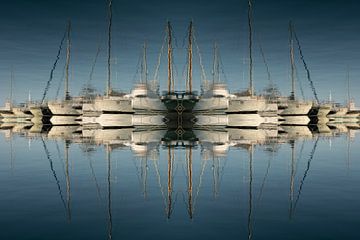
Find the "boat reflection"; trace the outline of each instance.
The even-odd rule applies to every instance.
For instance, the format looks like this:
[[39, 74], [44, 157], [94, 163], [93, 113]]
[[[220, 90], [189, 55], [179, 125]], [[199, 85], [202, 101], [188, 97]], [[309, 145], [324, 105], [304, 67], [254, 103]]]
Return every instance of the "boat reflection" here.
[[[151, 194], [154, 189], [160, 189], [165, 219], [169, 221], [175, 217], [174, 211], [185, 211], [189, 221], [198, 217], [196, 210], [204, 191], [202, 193], [204, 179], [211, 180], [212, 197], [214, 201], [221, 200], [221, 183], [226, 167], [226, 163], [232, 151], [243, 154], [245, 151], [248, 161], [244, 161], [248, 173], [244, 173], [246, 177], [247, 201], [247, 225], [248, 239], [253, 239], [256, 208], [260, 207], [268, 178], [272, 170], [271, 165], [280, 147], [290, 147], [291, 155], [289, 163], [290, 168], [288, 210], [290, 220], [295, 218], [299, 203], [306, 186], [306, 180], [311, 173], [312, 162], [315, 158], [316, 149], [321, 139], [328, 140], [347, 135], [348, 144], [347, 148], [350, 153], [350, 141], [354, 138], [358, 126], [346, 125], [288, 126], [266, 129], [230, 128], [197, 128], [179, 131], [158, 127], [149, 129], [143, 128], [90, 129], [79, 126], [55, 126], [31, 125], [20, 123], [3, 123], [0, 128], [0, 133], [4, 134], [5, 138], [11, 141], [15, 136], [40, 141], [49, 165], [49, 171], [54, 181], [58, 196], [63, 206], [67, 221], [71, 223], [73, 210], [71, 193], [74, 179], [70, 176], [78, 169], [73, 169], [70, 159], [75, 159], [69, 149], [73, 146], [78, 146], [89, 162], [89, 171], [96, 190], [97, 197], [100, 202], [106, 202], [107, 228], [108, 240], [113, 238], [113, 223], [112, 190], [113, 179], [116, 174], [112, 169], [112, 152], [129, 151], [134, 159], [140, 185], [140, 191], [144, 201], [152, 201]], [[104, 150], [106, 163], [106, 180], [107, 190], [101, 188], [101, 179], [97, 175], [93, 163], [92, 156], [99, 148]], [[259, 181], [254, 181], [257, 164], [256, 155], [263, 151], [268, 158], [264, 168], [264, 174]], [[58, 157], [63, 164], [63, 171], [58, 172], [54, 163], [55, 154], [50, 152], [49, 142], [55, 143]], [[303, 172], [299, 171], [298, 166], [304, 150], [311, 144], [311, 150]], [[155, 180], [156, 188], [147, 186], [151, 179]], [[101, 192], [107, 192], [107, 196], [103, 198]], [[63, 154], [60, 150], [59, 141], [63, 147]], [[178, 181], [181, 176], [186, 181]], [[179, 175], [182, 168], [184, 175]], [[193, 157], [199, 153], [201, 157]]]

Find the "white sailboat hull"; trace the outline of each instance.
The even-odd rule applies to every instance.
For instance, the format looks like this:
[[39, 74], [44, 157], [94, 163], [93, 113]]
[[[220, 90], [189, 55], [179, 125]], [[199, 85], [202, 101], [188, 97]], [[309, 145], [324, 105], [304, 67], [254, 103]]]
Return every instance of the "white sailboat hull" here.
[[30, 120], [33, 116], [33, 115], [29, 113], [25, 113], [24, 109], [20, 108], [14, 107], [12, 110], [14, 114], [17, 118], [26, 118]]
[[227, 110], [229, 106], [229, 99], [225, 97], [213, 97], [209, 98], [200, 98], [198, 102], [195, 105], [193, 109], [195, 111], [210, 111], [223, 110]]
[[166, 111], [166, 107], [165, 107], [164, 103], [161, 102], [160, 98], [141, 97], [134, 97], [132, 100], [132, 107], [134, 110], [138, 110], [157, 111]]
[[306, 139], [314, 137], [310, 130], [307, 126], [282, 126], [283, 130], [287, 133], [286, 135], [286, 139], [288, 140], [295, 139], [304, 138]]
[[278, 114], [282, 116], [287, 116], [287, 115], [291, 116], [296, 115], [307, 115], [309, 112], [312, 106], [312, 103], [310, 102], [294, 101], [290, 101], [288, 102], [287, 103], [287, 107], [284, 109], [279, 110]]
[[73, 104], [71, 101], [63, 101], [61, 102], [50, 102], [49, 101], [48, 106], [50, 110], [53, 115], [62, 115], [67, 116], [65, 115], [72, 116], [78, 116], [82, 114], [82, 111], [79, 109], [74, 109]]
[[76, 116], [69, 116], [55, 115], [50, 118], [51, 125], [79, 125], [79, 118]]
[[283, 116], [283, 122], [282, 120], [281, 125], [308, 125], [310, 122], [310, 118], [307, 116]]
[[229, 101], [229, 108], [225, 111], [229, 113], [246, 112], [258, 112], [264, 110], [266, 105], [266, 101], [264, 99], [256, 97], [245, 96], [243, 97], [238, 97], [230, 98]]
[[193, 125], [202, 126], [222, 126], [243, 127], [257, 127], [261, 124], [264, 123], [264, 118], [263, 118], [258, 114], [236, 114], [218, 115], [214, 114], [212, 115], [208, 114], [210, 115], [200, 115], [196, 116], [197, 122]]
[[209, 114], [205, 114], [207, 115], [197, 115], [196, 118], [195, 126], [227, 126], [228, 124], [228, 115], [219, 115], [215, 114], [211, 115]]
[[131, 99], [123, 97], [117, 97], [113, 96], [115, 97], [107, 97], [96, 99], [94, 101], [94, 108], [96, 111], [105, 112], [117, 112], [121, 113], [122, 112], [127, 113], [134, 112], [133, 108], [132, 107]]
[[237, 127], [257, 127], [264, 123], [264, 118], [263, 118], [258, 114], [231, 114], [229, 115], [228, 116], [228, 126]]
[[166, 125], [164, 121], [164, 116], [158, 115], [146, 115], [120, 114], [103, 114], [95, 120], [103, 127], [119, 127], [140, 126], [166, 126]]

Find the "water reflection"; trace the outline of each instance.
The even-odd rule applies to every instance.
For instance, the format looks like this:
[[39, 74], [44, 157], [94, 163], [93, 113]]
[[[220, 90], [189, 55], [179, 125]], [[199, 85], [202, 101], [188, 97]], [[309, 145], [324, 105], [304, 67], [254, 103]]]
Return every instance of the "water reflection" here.
[[[139, 185], [138, 194], [143, 200], [144, 206], [152, 206], [156, 212], [149, 210], [152, 214], [181, 225], [186, 219], [196, 225], [199, 224], [196, 219], [203, 221], [202, 215], [210, 217], [213, 206], [215, 210], [219, 203], [226, 205], [231, 200], [235, 185], [241, 186], [241, 206], [240, 215], [235, 217], [230, 214], [232, 221], [239, 221], [246, 216], [247, 239], [254, 239], [260, 237], [264, 222], [262, 207], [274, 198], [282, 204], [283, 192], [287, 191], [288, 199], [287, 220], [296, 224], [296, 219], [303, 219], [299, 206], [302, 199], [308, 206], [308, 201], [304, 195], [307, 186], [310, 185], [310, 192], [314, 190], [310, 177], [320, 178], [318, 175], [311, 176], [313, 163], [318, 155], [330, 157], [321, 150], [317, 153], [319, 144], [345, 138], [347, 142], [345, 147], [347, 168], [350, 168], [350, 157], [351, 141], [355, 141], [355, 134], [358, 130], [353, 126], [338, 125], [329, 127], [319, 126], [313, 127], [297, 126], [266, 129], [210, 128], [200, 128], [183, 132], [180, 137], [176, 132], [161, 128], [146, 129], [138, 128], [106, 129], [86, 129], [76, 126], [44, 126], [9, 124], [1, 126], [2, 136], [10, 143], [11, 172], [19, 171], [13, 166], [14, 151], [23, 151], [15, 143], [27, 138], [33, 149], [38, 141], [44, 154], [38, 158], [46, 157], [48, 164], [48, 170], [65, 214], [64, 220], [69, 224], [79, 224], [79, 211], [81, 203], [77, 197], [83, 186], [86, 190], [93, 189], [98, 203], [102, 206], [106, 205], [106, 211], [101, 208], [106, 217], [107, 239], [117, 238], [122, 234], [118, 232], [119, 224], [123, 225], [133, 221], [119, 217], [119, 193], [130, 200], [136, 198], [135, 190], [124, 187], [134, 187], [133, 180], [124, 179], [118, 183], [116, 179], [119, 172], [117, 165], [122, 165], [128, 176], [135, 174]], [[137, 208], [144, 210], [141, 206], [134, 206], [128, 203], [128, 208], [133, 212], [132, 217], [138, 219], [142, 217], [152, 219], [156, 225], [161, 220], [157, 217], [138, 212]], [[284, 168], [278, 161], [282, 158], [288, 159], [288, 174], [285, 178], [278, 172]], [[133, 163], [133, 167], [125, 161], [119, 161], [119, 155], [130, 153]], [[274, 184], [279, 184], [287, 181], [288, 190], [274, 188]], [[106, 165], [99, 167], [100, 162], [99, 150], [103, 151]], [[90, 182], [84, 181], [84, 170], [90, 173]], [[243, 174], [244, 181], [239, 185], [236, 173]], [[244, 159], [238, 163], [228, 163], [229, 159]], [[279, 196], [264, 196], [268, 191], [273, 191]], [[74, 154], [76, 145], [80, 148], [80, 154]], [[161, 208], [156, 207], [155, 201], [161, 203]], [[106, 188], [103, 180], [106, 174]], [[63, 170], [59, 172], [59, 162]], [[134, 204], [139, 204], [139, 200], [134, 200]], [[15, 184], [9, 187], [18, 188]], [[301, 159], [304, 165], [302, 170]], [[114, 198], [117, 199], [114, 207]]]

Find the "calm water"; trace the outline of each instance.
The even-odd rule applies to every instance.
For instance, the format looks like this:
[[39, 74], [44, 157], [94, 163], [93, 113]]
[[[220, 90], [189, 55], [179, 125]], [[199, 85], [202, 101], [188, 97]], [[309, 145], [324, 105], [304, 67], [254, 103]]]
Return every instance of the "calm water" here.
[[311, 133], [307, 128], [298, 130], [296, 135], [292, 130], [282, 131], [244, 130], [213, 131], [205, 130], [194, 131], [193, 138], [197, 141], [165, 141], [170, 134], [163, 130], [139, 131], [134, 129], [83, 131], [78, 131], [74, 128], [55, 128], [43, 133], [16, 128], [0, 131], [1, 162], [0, 167], [0, 239], [199, 239], [359, 239], [360, 213], [360, 144], [357, 130], [350, 130], [345, 127], [321, 133]]

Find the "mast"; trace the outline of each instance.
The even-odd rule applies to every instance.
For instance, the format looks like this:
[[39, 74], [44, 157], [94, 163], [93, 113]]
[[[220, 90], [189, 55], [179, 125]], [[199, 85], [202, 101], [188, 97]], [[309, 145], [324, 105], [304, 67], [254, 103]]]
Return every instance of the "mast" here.
[[290, 187], [290, 196], [289, 194], [290, 199], [289, 216], [290, 220], [292, 217], [293, 210], [294, 196], [294, 187], [295, 169], [295, 141], [291, 141], [291, 161], [291, 170]]
[[293, 26], [291, 21], [289, 21], [289, 41], [290, 53], [291, 71], [291, 89], [290, 100], [295, 100], [295, 67], [294, 52], [294, 48], [293, 31]]
[[67, 38], [67, 43], [66, 58], [65, 77], [65, 81], [64, 94], [65, 100], [70, 100], [69, 89], [69, 69], [70, 59], [71, 41], [71, 20], [68, 21]]
[[192, 193], [193, 188], [192, 177], [192, 147], [190, 146], [187, 152], [187, 166], [188, 184], [188, 211], [190, 219], [194, 218], [193, 217], [193, 204]]
[[216, 41], [214, 44], [214, 52], [213, 69], [213, 86], [215, 82], [220, 83], [220, 72], [219, 57], [218, 46]]
[[111, 93], [111, 41], [112, 17], [112, 0], [109, 0], [108, 3], [108, 21], [109, 19], [108, 26], [108, 60], [107, 58], [108, 67], [106, 91], [106, 96], [109, 96]]
[[172, 68], [172, 30], [171, 25], [169, 20], [167, 23], [167, 31], [168, 37], [167, 35], [168, 49], [168, 92], [171, 92], [172, 89], [174, 91], [173, 77], [172, 74], [173, 73]]
[[253, 154], [254, 152], [253, 145], [250, 146], [249, 159], [249, 203], [248, 222], [248, 239], [251, 240], [253, 235], [252, 218], [252, 190], [253, 172]]
[[254, 92], [253, 79], [253, 68], [252, 49], [252, 0], [248, 0], [248, 18], [249, 36], [249, 90], [250, 96], [253, 96]]
[[350, 103], [351, 99], [350, 92], [350, 74], [349, 65], [347, 68], [347, 93], [348, 107], [350, 111], [350, 106], [351, 108]]
[[143, 194], [145, 201], [147, 198], [147, 178], [148, 162], [148, 157], [146, 153], [146, 157], [141, 160], [142, 164], [142, 171], [141, 175], [142, 173], [143, 187]]
[[148, 82], [147, 75], [147, 47], [146, 42], [144, 42], [143, 47], [143, 56], [141, 66], [141, 83], [145, 83], [147, 86], [147, 80]]
[[111, 240], [112, 238], [112, 220], [111, 201], [111, 160], [110, 151], [110, 147], [108, 144], [106, 147], [106, 158], [108, 166], [107, 170], [107, 174], [108, 192], [108, 239]]
[[12, 109], [13, 93], [13, 89], [14, 73], [13, 66], [11, 66], [11, 70], [10, 83], [10, 110]]
[[213, 156], [213, 190], [214, 198], [215, 200], [218, 196], [219, 190], [219, 172], [220, 162], [218, 157]]
[[68, 218], [69, 223], [71, 220], [71, 209], [70, 205], [71, 201], [70, 181], [69, 170], [69, 141], [65, 141], [65, 166], [66, 184], [66, 192], [67, 196], [66, 200], [67, 204]]
[[192, 67], [193, 49], [193, 23], [194, 22], [190, 21], [189, 31], [188, 40], [188, 73], [187, 80], [186, 91], [191, 93], [192, 91]]
[[169, 220], [171, 215], [172, 209], [172, 184], [173, 186], [172, 179], [172, 170], [173, 172], [172, 165], [172, 160], [173, 158], [171, 148], [169, 145], [168, 152], [168, 179], [167, 196], [167, 207], [166, 211], [167, 213], [167, 217]]

